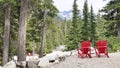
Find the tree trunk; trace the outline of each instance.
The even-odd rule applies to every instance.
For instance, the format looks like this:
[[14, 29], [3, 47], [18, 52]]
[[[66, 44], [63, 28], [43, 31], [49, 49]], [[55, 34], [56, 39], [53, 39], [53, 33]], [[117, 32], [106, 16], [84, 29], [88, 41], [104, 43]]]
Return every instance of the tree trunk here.
[[18, 61], [25, 61], [26, 59], [26, 53], [25, 49], [26, 39], [26, 25], [27, 21], [26, 23], [27, 19], [27, 10], [28, 12], [27, 7], [28, 3], [27, 0], [21, 0], [21, 5], [20, 12], [19, 25], [19, 29], [18, 42], [18, 47], [17, 51], [18, 57]]
[[9, 48], [9, 41], [10, 27], [10, 6], [11, 5], [7, 4], [5, 12], [5, 19], [4, 32], [3, 45], [3, 65], [7, 63], [8, 61], [8, 56], [9, 52], [8, 54]]
[[118, 33], [119, 43], [120, 41], [120, 23], [118, 21], [117, 25]]
[[47, 10], [44, 11], [44, 16], [42, 29], [42, 40], [41, 44], [39, 57], [41, 57], [39, 58], [43, 57], [44, 47], [45, 38], [46, 34], [45, 35], [46, 30], [45, 32], [46, 26], [46, 20], [47, 14]]

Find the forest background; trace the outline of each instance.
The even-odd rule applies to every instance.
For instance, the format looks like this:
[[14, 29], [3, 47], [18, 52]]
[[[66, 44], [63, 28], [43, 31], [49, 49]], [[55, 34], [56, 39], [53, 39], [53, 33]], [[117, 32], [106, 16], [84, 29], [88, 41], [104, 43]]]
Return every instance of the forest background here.
[[95, 47], [95, 44], [97, 40], [103, 39], [108, 41], [108, 45], [109, 49], [110, 52], [114, 52], [118, 50], [120, 50], [120, 8], [120, 0], [110, 0], [105, 7], [102, 8], [98, 14], [94, 14], [94, 10], [92, 4], [90, 8], [89, 9], [87, 0], [85, 0], [83, 8], [83, 12], [80, 13], [80, 9], [78, 9], [78, 7], [77, 0], [74, 0], [72, 7], [73, 7], [72, 11], [73, 17], [72, 15], [72, 19], [68, 20], [58, 15], [59, 12], [55, 5], [53, 0], [0, 0], [0, 48], [0, 64], [4, 64], [8, 62], [9, 58], [13, 56], [13, 55], [17, 55], [20, 62], [21, 61], [25, 60], [25, 57], [28, 52], [35, 53], [39, 54], [39, 57], [41, 57], [48, 53], [49, 53], [58, 46], [62, 45], [66, 45], [67, 49], [65, 50], [72, 50], [80, 47], [80, 42], [87, 40], [89, 40], [92, 42], [92, 46]]

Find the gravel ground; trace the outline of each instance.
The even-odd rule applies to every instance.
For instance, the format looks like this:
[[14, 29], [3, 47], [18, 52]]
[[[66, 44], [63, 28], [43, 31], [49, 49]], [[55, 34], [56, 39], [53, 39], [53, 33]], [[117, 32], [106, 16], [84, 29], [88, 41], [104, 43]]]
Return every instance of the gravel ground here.
[[109, 53], [110, 58], [108, 58], [104, 55], [102, 55], [99, 59], [96, 55], [95, 57], [95, 54], [92, 54], [92, 57], [94, 58], [87, 58], [87, 57], [83, 59], [82, 58], [78, 58], [76, 54], [76, 56], [71, 56], [66, 58], [66, 60], [61, 62], [57, 64], [51, 65], [48, 67], [44, 67], [47, 68], [120, 68], [120, 52], [116, 53]]

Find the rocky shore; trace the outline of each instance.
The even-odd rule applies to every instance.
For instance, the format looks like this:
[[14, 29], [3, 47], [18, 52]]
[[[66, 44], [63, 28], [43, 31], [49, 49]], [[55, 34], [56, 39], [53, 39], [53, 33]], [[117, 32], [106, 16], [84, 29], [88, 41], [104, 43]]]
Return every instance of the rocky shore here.
[[82, 58], [78, 58], [77, 55], [71, 56], [66, 58], [66, 60], [57, 64], [51, 65], [47, 67], [44, 68], [120, 68], [120, 52], [116, 52], [118, 53], [109, 53], [110, 58], [108, 58], [104, 55], [103, 55], [99, 58], [94, 54], [92, 54], [93, 58], [87, 58], [87, 57], [83, 59]]

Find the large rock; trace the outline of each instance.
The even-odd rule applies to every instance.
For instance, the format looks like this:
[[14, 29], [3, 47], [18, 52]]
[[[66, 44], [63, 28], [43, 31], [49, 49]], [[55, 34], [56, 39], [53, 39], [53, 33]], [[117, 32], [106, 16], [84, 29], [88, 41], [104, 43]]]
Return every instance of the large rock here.
[[13, 60], [9, 62], [2, 67], [4, 68], [16, 68], [16, 65], [14, 61]]
[[1, 65], [0, 68], [3, 68]]
[[26, 66], [26, 61], [20, 61], [16, 63], [17, 67], [20, 68], [25, 68]]
[[26, 61], [33, 60], [38, 60], [39, 58], [39, 56], [35, 55], [33, 56], [26, 56]]
[[[51, 53], [46, 55], [46, 56], [42, 58], [41, 57], [39, 61], [40, 61], [38, 64], [38, 66], [45, 67], [45, 66], [49, 66], [49, 65], [52, 61], [53, 63], [57, 60], [58, 60], [62, 59], [64, 55], [62, 51], [54, 51]], [[58, 63], [58, 62], [57, 61], [57, 63]]]
[[63, 56], [67, 57], [71, 55], [71, 52], [69, 51], [65, 52], [63, 52]]
[[73, 56], [77, 55], [77, 50], [72, 50], [71, 53], [72, 57]]
[[44, 58], [40, 58], [39, 61], [38, 66], [43, 67], [44, 67], [49, 65], [49, 60], [43, 57]]
[[15, 55], [14, 57], [13, 55], [13, 60], [17, 61], [18, 59], [19, 58]]
[[27, 67], [25, 68], [38, 68], [38, 61], [27, 61], [27, 66], [26, 64]]
[[48, 60], [54, 60], [58, 59], [58, 58], [63, 56], [63, 52], [61, 51], [53, 51], [52, 53], [48, 54], [43, 58], [46, 58]]

